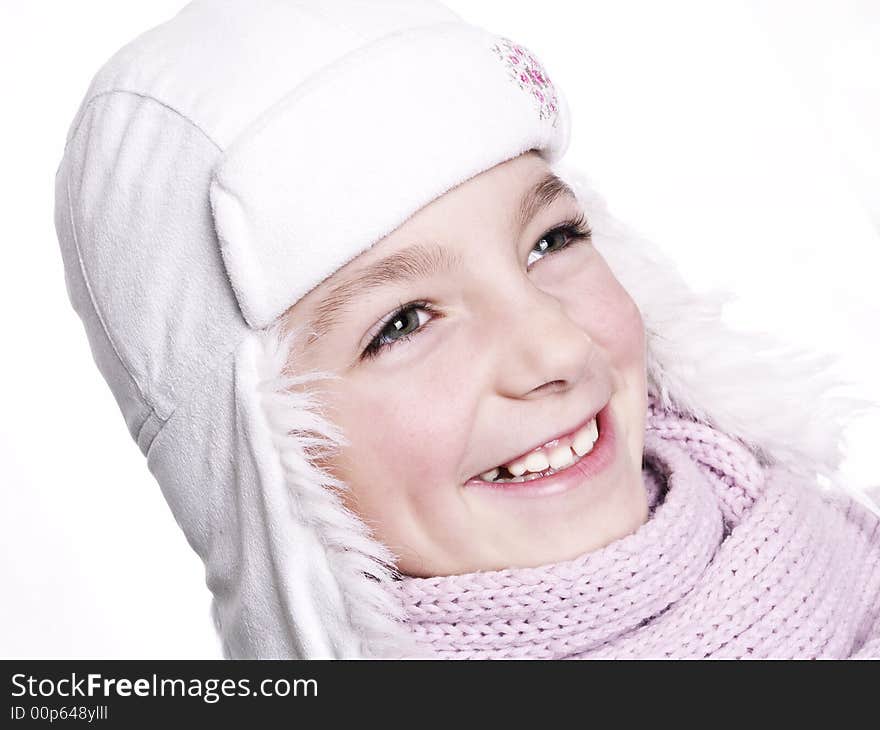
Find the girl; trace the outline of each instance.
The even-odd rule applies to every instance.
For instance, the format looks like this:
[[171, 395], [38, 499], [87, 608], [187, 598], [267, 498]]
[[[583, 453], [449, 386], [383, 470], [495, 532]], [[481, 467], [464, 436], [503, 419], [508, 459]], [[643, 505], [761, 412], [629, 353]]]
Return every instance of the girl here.
[[756, 355], [770, 343], [728, 331], [720, 322], [721, 300], [694, 297], [662, 254], [611, 218], [583, 175], [563, 162], [572, 127], [566, 100], [536, 56], [521, 44], [466, 23], [435, 1], [200, 0], [125, 46], [97, 73], [71, 126], [56, 180], [56, 223], [71, 300], [83, 321], [95, 359], [189, 542], [204, 561], [216, 627], [229, 658], [410, 657], [490, 658], [683, 657], [866, 657], [880, 654], [880, 509], [835, 480], [841, 426], [861, 404], [831, 394], [826, 361], [805, 357], [784, 362]]

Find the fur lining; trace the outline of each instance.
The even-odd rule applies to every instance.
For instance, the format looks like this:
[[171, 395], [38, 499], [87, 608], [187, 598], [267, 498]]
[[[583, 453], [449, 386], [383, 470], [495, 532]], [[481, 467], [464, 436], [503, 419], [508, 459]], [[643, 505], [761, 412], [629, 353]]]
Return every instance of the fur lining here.
[[294, 375], [293, 345], [301, 331], [297, 329], [283, 332], [279, 321], [262, 331], [262, 360], [259, 364], [261, 401], [281, 460], [290, 496], [304, 522], [317, 532], [327, 549], [332, 572], [339, 586], [350, 628], [361, 640], [361, 654], [348, 658], [388, 658], [417, 656], [422, 652], [400, 628], [402, 607], [389, 588], [390, 582], [400, 577], [395, 568], [396, 557], [372, 535], [371, 531], [359, 517], [346, 508], [336, 490], [348, 491], [348, 485], [316, 466], [311, 460], [328, 455], [349, 442], [341, 430], [320, 413], [319, 390], [310, 385], [321, 380], [339, 377], [330, 373], [316, 371]]

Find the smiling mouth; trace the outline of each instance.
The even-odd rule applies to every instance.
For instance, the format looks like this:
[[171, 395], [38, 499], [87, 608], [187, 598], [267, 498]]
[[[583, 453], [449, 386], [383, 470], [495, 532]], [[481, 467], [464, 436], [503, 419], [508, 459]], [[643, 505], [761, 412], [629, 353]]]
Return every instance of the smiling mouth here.
[[607, 404], [600, 411], [569, 433], [562, 435], [511, 460], [474, 476], [468, 481], [492, 484], [519, 483], [534, 480], [564, 471], [578, 464], [591, 453], [600, 436], [600, 414]]
[[616, 432], [609, 402], [595, 417], [598, 435], [590, 450], [566, 466], [559, 468], [549, 468], [504, 481], [486, 481], [479, 475], [468, 480], [466, 487], [489, 495], [513, 498], [544, 498], [565, 493], [594, 484], [607, 485], [614, 482], [595, 482], [616, 462], [617, 446]]

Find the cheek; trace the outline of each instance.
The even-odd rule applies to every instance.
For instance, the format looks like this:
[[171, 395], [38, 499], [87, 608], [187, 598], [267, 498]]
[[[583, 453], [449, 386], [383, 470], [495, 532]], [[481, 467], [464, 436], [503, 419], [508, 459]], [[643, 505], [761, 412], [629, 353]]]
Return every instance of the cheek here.
[[644, 322], [636, 303], [615, 277], [612, 271], [598, 253], [594, 251], [591, 259], [570, 281], [571, 286], [567, 288], [567, 302], [570, 315], [606, 353], [613, 367], [627, 373], [634, 371], [641, 374], [645, 366], [645, 339]]
[[353, 485], [367, 485], [372, 492], [381, 486], [386, 499], [405, 491], [409, 500], [424, 501], [441, 492], [435, 485], [447, 482], [453, 472], [452, 458], [461, 451], [460, 434], [451, 424], [462, 422], [454, 401], [438, 396], [446, 390], [435, 376], [430, 382], [417, 382], [412, 376], [415, 371], [411, 372], [396, 388], [354, 387], [346, 401], [346, 429], [351, 444], [348, 457]]

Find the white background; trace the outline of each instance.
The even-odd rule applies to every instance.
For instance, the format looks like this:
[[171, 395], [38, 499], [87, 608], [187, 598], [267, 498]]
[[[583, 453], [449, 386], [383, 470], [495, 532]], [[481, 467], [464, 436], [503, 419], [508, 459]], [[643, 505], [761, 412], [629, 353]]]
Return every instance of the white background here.
[[[726, 313], [732, 323], [778, 333], [785, 341], [840, 355], [840, 374], [853, 383], [852, 393], [880, 401], [877, 371], [880, 253], [880, 7], [876, 2], [767, 0], [535, 2], [460, 0], [447, 3], [469, 21], [510, 37], [532, 49], [571, 101], [574, 129], [568, 159], [589, 173], [616, 213], [670, 252], [695, 288], [724, 287], [740, 295]], [[111, 54], [141, 32], [173, 16], [184, 4], [179, 0], [99, 0], [6, 2], [0, 5], [0, 52], [3, 260], [0, 270], [3, 414], [0, 424], [0, 657], [219, 658], [201, 563], [185, 542], [93, 362], [81, 323], [68, 302], [53, 221], [53, 179], [69, 125], [94, 73]], [[852, 424], [844, 473], [858, 486], [880, 482], [875, 443], [880, 435], [880, 413]]]

